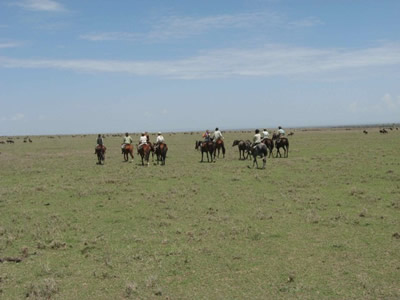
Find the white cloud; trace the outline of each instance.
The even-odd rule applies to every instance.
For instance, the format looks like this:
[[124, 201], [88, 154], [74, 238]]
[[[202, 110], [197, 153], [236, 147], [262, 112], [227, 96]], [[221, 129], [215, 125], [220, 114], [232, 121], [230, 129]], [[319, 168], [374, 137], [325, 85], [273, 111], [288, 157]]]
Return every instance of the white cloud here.
[[314, 26], [321, 23], [317, 18], [306, 18], [308, 19], [292, 22], [287, 22], [284, 17], [276, 13], [270, 12], [257, 12], [255, 13], [246, 13], [231, 15], [227, 14], [221, 15], [202, 17], [181, 17], [175, 16], [165, 17], [156, 22], [152, 29], [148, 32], [143, 33], [121, 32], [106, 32], [83, 34], [79, 38], [92, 41], [113, 41], [117, 40], [134, 41], [162, 41], [172, 39], [180, 39], [210, 31], [225, 29], [239, 29], [255, 27], [259, 28], [272, 27], [276, 26], [289, 28], [298, 27], [307, 27]]
[[16, 5], [25, 9], [35, 11], [47, 11], [56, 12], [65, 11], [65, 9], [63, 5], [58, 2], [51, 0], [25, 0], [23, 1], [18, 2], [14, 5]]
[[9, 68], [58, 69], [86, 72], [113, 72], [128, 73], [140, 76], [157, 76], [186, 79], [221, 78], [240, 76], [253, 76], [257, 77], [302, 75], [319, 74], [328, 72], [387, 66], [395, 66], [400, 64], [400, 45], [389, 45], [373, 48], [355, 50], [343, 49], [322, 49], [281, 46], [270, 45], [262, 48], [254, 49], [225, 49], [216, 51], [204, 52], [200, 55], [184, 59], [165, 61], [130, 61], [108, 60], [65, 60], [43, 59], [39, 60], [29, 59], [13, 59], [5, 57], [0, 57], [0, 67]]
[[22, 113], [17, 113], [11, 116], [2, 116], [0, 119], [2, 121], [20, 121], [24, 119], [25, 119], [25, 115]]
[[20, 44], [15, 42], [0, 42], [0, 49], [5, 48], [14, 48], [20, 46]]
[[396, 98], [391, 95], [390, 93], [386, 93], [381, 99], [381, 103], [388, 109], [394, 110], [400, 108], [400, 96]]

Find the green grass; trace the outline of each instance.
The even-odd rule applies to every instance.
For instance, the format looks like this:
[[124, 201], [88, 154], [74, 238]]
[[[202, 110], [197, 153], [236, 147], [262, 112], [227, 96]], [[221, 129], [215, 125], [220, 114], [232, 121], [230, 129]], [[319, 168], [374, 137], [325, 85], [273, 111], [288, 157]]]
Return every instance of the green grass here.
[[377, 129], [364, 136], [361, 129], [345, 130], [326, 130], [319, 131], [296, 131], [290, 142], [289, 159], [267, 159], [267, 170], [248, 169], [251, 161], [239, 161], [238, 149], [231, 147], [233, 139], [251, 139], [252, 133], [226, 133], [227, 156], [214, 163], [199, 163], [201, 154], [194, 150], [194, 142], [200, 134], [165, 135], [169, 148], [166, 166], [141, 167], [137, 155], [133, 163], [123, 163], [119, 147], [122, 137], [106, 137], [107, 149], [105, 166], [97, 166], [94, 151], [95, 136], [63, 136], [59, 138], [33, 137], [33, 144], [24, 144], [20, 138], [14, 145], [0, 145], [0, 258], [19, 257], [23, 262], [0, 262], [0, 298], [9, 299], [33, 298], [44, 299], [314, 299], [400, 299], [400, 239], [393, 234], [400, 233], [400, 132], [393, 131], [381, 136]]

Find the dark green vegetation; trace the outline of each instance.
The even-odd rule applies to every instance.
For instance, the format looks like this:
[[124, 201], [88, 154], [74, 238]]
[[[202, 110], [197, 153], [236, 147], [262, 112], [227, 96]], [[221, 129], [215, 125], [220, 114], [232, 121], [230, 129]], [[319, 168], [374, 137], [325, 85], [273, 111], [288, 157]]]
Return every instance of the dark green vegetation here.
[[214, 163], [199, 163], [200, 153], [194, 150], [194, 142], [200, 136], [187, 134], [165, 135], [169, 148], [166, 166], [140, 167], [138, 156], [133, 163], [124, 163], [119, 147], [122, 137], [107, 137], [105, 141], [108, 148], [104, 167], [97, 165], [94, 150], [95, 136], [64, 136], [60, 138], [34, 137], [31, 144], [18, 140], [12, 145], [0, 145], [0, 258], [21, 258], [21, 262], [3, 261], [0, 265], [0, 298], [9, 299], [35, 298], [56, 299], [368, 299], [400, 299], [400, 130], [383, 135], [373, 128], [365, 136], [360, 129], [343, 130], [297, 131], [290, 139], [289, 159], [267, 159], [267, 170], [248, 169], [249, 161], [239, 161], [238, 149], [230, 147], [235, 138], [251, 139], [253, 133], [226, 133], [227, 157]]

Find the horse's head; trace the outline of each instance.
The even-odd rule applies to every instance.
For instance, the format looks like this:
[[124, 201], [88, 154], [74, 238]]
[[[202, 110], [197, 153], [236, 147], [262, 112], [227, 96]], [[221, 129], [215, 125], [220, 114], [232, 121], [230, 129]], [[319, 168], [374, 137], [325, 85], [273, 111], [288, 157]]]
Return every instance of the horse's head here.
[[195, 141], [195, 149], [198, 150], [199, 146], [201, 143], [201, 141]]
[[232, 147], [238, 145], [240, 141], [238, 140], [234, 140], [232, 146]]

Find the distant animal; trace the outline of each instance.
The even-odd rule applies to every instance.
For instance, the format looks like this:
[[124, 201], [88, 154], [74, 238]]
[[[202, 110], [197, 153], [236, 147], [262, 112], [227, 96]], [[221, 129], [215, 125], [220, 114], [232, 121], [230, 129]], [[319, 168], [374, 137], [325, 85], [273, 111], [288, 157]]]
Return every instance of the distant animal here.
[[139, 146], [137, 152], [141, 157], [142, 164], [143, 166], [145, 165], [144, 163], [145, 161], [148, 167], [149, 164], [149, 160], [150, 152], [151, 152], [153, 148], [153, 152], [154, 150], [154, 149], [150, 143], [146, 144], [143, 144], [139, 149]]
[[215, 158], [217, 155], [219, 159], [220, 152], [222, 149], [223, 158], [225, 157], [225, 153], [226, 151], [224, 145], [224, 141], [222, 139], [218, 139], [220, 140], [217, 140], [215, 144], [214, 159], [215, 161]]
[[133, 150], [133, 145], [129, 144], [127, 144], [123, 149], [122, 147], [122, 152], [124, 159], [124, 161], [128, 161], [129, 158], [129, 154], [130, 155], [133, 161], [134, 157], [133, 152], [134, 148]]
[[4, 141], [0, 141], [0, 144], [5, 144], [5, 142]]
[[100, 165], [104, 164], [105, 158], [106, 147], [103, 145], [98, 145], [95, 149], [95, 154], [96, 154], [98, 159], [98, 163], [96, 163]]
[[284, 157], [288, 157], [289, 147], [289, 143], [288, 139], [284, 137], [280, 137], [279, 134], [276, 134], [274, 133], [272, 138], [275, 142], [275, 146], [277, 150], [276, 156], [277, 158], [279, 153], [279, 157], [283, 157], [282, 156], [280, 152], [280, 148], [283, 148], [284, 150]]
[[27, 143], [27, 140], [25, 138], [23, 142], [26, 143]]
[[234, 140], [232, 146], [232, 147], [237, 146], [238, 146], [239, 152], [239, 161], [240, 159], [241, 161], [243, 156], [243, 160], [247, 159], [249, 155], [249, 153], [250, 141], [236, 140]]
[[368, 134], [368, 131], [366, 130], [363, 131], [364, 134]]
[[294, 135], [294, 132], [290, 132], [289, 134], [288, 132], [288, 136], [290, 136]]
[[260, 143], [253, 147], [252, 148], [253, 163], [253, 167], [252, 165], [253, 169], [255, 165], [258, 167], [257, 157], [261, 157], [263, 161], [263, 165], [262, 169], [265, 169], [266, 164], [266, 160], [268, 152], [267, 146], [263, 143]]
[[384, 128], [379, 131], [379, 132], [383, 134], [385, 134], [389, 132]]
[[268, 138], [264, 138], [262, 141], [262, 143], [264, 143], [267, 147], [269, 151], [269, 156], [268, 156], [269, 158], [272, 154], [274, 146], [274, 144], [273, 140]]
[[28, 139], [29, 143], [32, 143], [32, 140], [30, 138]]
[[14, 141], [10, 139], [9, 138], [6, 142], [10, 144], [14, 144]]
[[195, 145], [195, 149], [198, 150], [200, 149], [201, 151], [202, 156], [201, 158], [201, 162], [203, 162], [204, 153], [206, 153], [207, 157], [207, 161], [210, 162], [210, 158], [212, 163], [213, 161], [213, 155], [215, 150], [214, 145], [214, 144], [211, 140], [210, 142], [196, 141]]
[[161, 163], [161, 165], [165, 165], [166, 156], [168, 149], [167, 144], [163, 143], [160, 143], [159, 145], [155, 147], [154, 152], [156, 155], [157, 159], [157, 163], [158, 165], [160, 161]]

